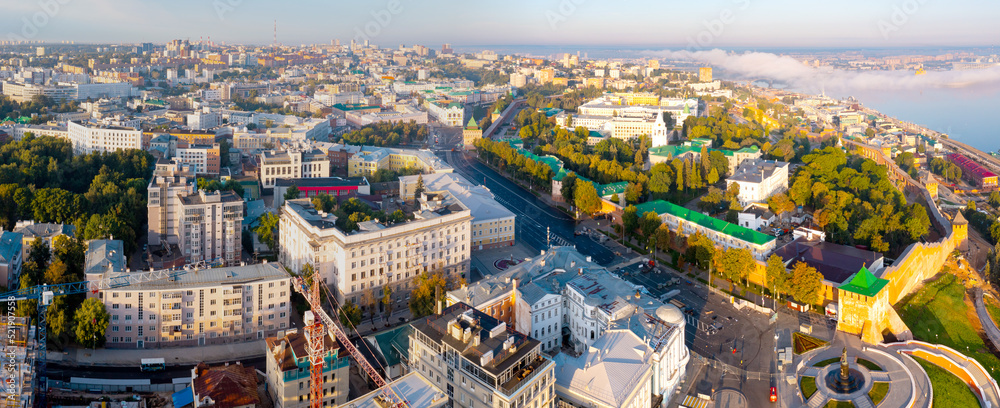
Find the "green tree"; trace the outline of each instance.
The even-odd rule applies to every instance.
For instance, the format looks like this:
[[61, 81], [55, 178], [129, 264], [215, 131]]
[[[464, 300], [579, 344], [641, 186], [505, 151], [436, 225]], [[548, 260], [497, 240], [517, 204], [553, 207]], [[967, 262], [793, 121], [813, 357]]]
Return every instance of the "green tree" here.
[[977, 211], [977, 203], [973, 200], [971, 199], [967, 201], [966, 211], [970, 211], [974, 212]]
[[996, 191], [994, 191], [989, 194], [988, 200], [989, 204], [995, 208], [995, 209], [1000, 208], [1000, 192]]
[[641, 231], [644, 237], [651, 237], [655, 232], [661, 225], [662, 221], [659, 217], [655, 212], [647, 211], [649, 212], [645, 212], [639, 221]]
[[94, 348], [104, 345], [105, 339], [105, 334], [109, 324], [110, 316], [106, 309], [104, 304], [97, 298], [88, 298], [83, 303], [76, 311], [74, 319], [75, 323], [75, 335], [77, 343], [85, 347]]
[[361, 322], [362, 316], [360, 308], [355, 304], [353, 302], [347, 301], [340, 309], [338, 314], [341, 324], [348, 328], [357, 326]]
[[420, 197], [425, 191], [425, 188], [424, 181], [421, 174], [418, 177], [416, 186], [414, 192], [414, 198], [416, 199]]
[[259, 224], [254, 230], [261, 242], [267, 245], [270, 250], [274, 251], [277, 245], [277, 230], [280, 219], [277, 215], [268, 212], [261, 216]]
[[631, 204], [637, 203], [641, 200], [643, 192], [642, 191], [642, 185], [638, 183], [628, 183], [625, 192], [626, 201]]
[[822, 286], [823, 275], [814, 268], [805, 263], [800, 261], [794, 265], [791, 276], [791, 293], [797, 302], [804, 304], [817, 304], [821, 301], [820, 294]]
[[699, 231], [687, 237], [687, 249], [685, 253], [686, 260], [702, 269], [708, 269], [711, 265], [712, 261], [715, 257], [716, 249], [713, 241]]
[[570, 171], [563, 179], [561, 183], [560, 191], [559, 191], [564, 200], [569, 203], [574, 203], [574, 194], [576, 183], [578, 179], [576, 174]]
[[382, 297], [381, 302], [384, 308], [386, 316], [391, 316], [394, 303], [392, 297], [393, 291], [390, 286], [385, 286]]
[[624, 232], [629, 235], [633, 234], [639, 226], [639, 216], [637, 213], [637, 207], [633, 205], [628, 205], [623, 211], [622, 220], [623, 224]]
[[284, 200], [291, 200], [299, 198], [300, 192], [297, 186], [293, 184], [286, 191], [283, 197]]
[[312, 198], [311, 202], [313, 206], [317, 211], [330, 212], [333, 210], [336, 204], [336, 199], [332, 196], [328, 194], [324, 193], [320, 193]]
[[31, 243], [27, 262], [33, 264], [40, 271], [46, 269], [51, 259], [51, 252], [47, 243], [41, 237], [36, 237]]
[[720, 179], [720, 177], [717, 169], [713, 167], [714, 168], [711, 168], [706, 178], [706, 181], [708, 185], [715, 185]]
[[51, 285], [56, 285], [75, 281], [75, 277], [70, 274], [66, 264], [59, 260], [56, 260], [49, 265], [44, 274], [43, 283]]
[[602, 206], [601, 200], [597, 193], [596, 189], [592, 183], [582, 182], [584, 183], [577, 183], [574, 193], [574, 202], [577, 208], [582, 212], [589, 215], [598, 212]]
[[58, 296], [53, 298], [52, 303], [47, 307], [46, 316], [48, 327], [48, 334], [54, 338], [59, 338], [71, 332], [73, 321], [72, 312], [69, 308], [67, 296]]
[[779, 298], [781, 293], [788, 293], [788, 282], [789, 278], [787, 269], [782, 258], [776, 255], [771, 255], [767, 261], [765, 270], [767, 282], [767, 286], [772, 292], [778, 294], [774, 297]]
[[429, 315], [435, 312], [435, 302], [442, 300], [437, 297], [446, 289], [446, 282], [442, 275], [438, 274], [425, 273], [418, 275], [415, 287], [411, 294], [411, 298], [409, 307], [415, 319]]
[[57, 260], [65, 264], [70, 275], [74, 277], [74, 281], [82, 280], [83, 276], [83, 265], [85, 258], [85, 249], [81, 241], [76, 239], [71, 238], [66, 235], [59, 235], [52, 239], [53, 254]]

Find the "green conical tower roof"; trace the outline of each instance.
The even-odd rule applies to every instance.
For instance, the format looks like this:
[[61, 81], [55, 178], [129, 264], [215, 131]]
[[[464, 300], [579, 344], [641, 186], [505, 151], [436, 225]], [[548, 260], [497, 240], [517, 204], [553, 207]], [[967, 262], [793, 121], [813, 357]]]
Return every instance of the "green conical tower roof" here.
[[839, 289], [869, 297], [874, 297], [890, 282], [886, 279], [878, 278], [867, 269], [867, 267], [862, 267], [860, 271], [852, 276], [843, 284], [839, 288]]
[[470, 119], [467, 125], [467, 129], [477, 129], [478, 127], [478, 125], [474, 118], [470, 118]]

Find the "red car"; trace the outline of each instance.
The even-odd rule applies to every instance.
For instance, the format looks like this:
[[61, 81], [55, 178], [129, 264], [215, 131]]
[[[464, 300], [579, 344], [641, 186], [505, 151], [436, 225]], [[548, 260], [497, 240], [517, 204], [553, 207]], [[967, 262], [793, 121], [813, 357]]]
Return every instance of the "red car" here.
[[774, 403], [775, 402], [777, 401], [777, 392], [776, 387], [772, 387], [774, 386], [770, 387], [770, 402]]

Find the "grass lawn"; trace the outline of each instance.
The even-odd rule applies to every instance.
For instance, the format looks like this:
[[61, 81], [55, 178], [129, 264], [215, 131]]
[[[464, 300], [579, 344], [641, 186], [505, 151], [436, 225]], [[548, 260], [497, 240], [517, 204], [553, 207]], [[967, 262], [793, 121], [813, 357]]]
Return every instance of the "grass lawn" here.
[[908, 326], [916, 339], [948, 346], [977, 360], [989, 371], [993, 372], [994, 378], [1000, 380], [1000, 359], [993, 355], [978, 333], [978, 318], [971, 302], [965, 302], [965, 288], [956, 276], [949, 273], [943, 273], [935, 280], [926, 284], [921, 290], [905, 298], [895, 306], [902, 319]]
[[833, 357], [835, 358], [831, 358], [824, 360], [818, 362], [813, 365], [815, 367], [824, 367], [826, 366], [840, 361], [840, 357]]
[[949, 372], [931, 363], [918, 357], [913, 357], [925, 370], [930, 380], [933, 391], [933, 400], [932, 405], [937, 408], [954, 407], [980, 407], [979, 402], [975, 395], [967, 385], [957, 377], [953, 375]]
[[885, 382], [875, 382], [872, 388], [868, 394], [874, 405], [878, 405], [886, 396], [889, 390], [889, 383]]
[[856, 406], [852, 402], [848, 401], [838, 401], [832, 400], [827, 402], [824, 408], [853, 408]]
[[869, 360], [864, 359], [862, 358], [858, 358], [857, 361], [858, 364], [863, 366], [867, 368], [868, 370], [873, 371], [884, 371], [884, 369], [882, 368], [877, 364]]
[[1000, 317], [1000, 302], [991, 296], [984, 295], [984, 302], [988, 312], [991, 318], [995, 323], [999, 321]]
[[801, 390], [804, 397], [807, 401], [817, 390], [816, 382], [815, 377], [802, 377], [800, 383]]

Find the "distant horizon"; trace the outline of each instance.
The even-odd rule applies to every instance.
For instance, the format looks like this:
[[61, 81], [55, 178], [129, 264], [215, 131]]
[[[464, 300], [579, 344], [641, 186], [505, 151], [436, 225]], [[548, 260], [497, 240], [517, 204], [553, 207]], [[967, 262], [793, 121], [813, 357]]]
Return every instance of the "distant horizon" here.
[[112, 44], [124, 41], [161, 43], [180, 38], [212, 38], [219, 43], [266, 45], [274, 42], [274, 26], [277, 21], [277, 42], [285, 44], [325, 44], [336, 38], [349, 43], [352, 38], [380, 44], [452, 44], [463, 46], [514, 44], [549, 46], [575, 46], [582, 43], [597, 46], [687, 47], [694, 45], [701, 49], [725, 47], [831, 47], [835, 48], [900, 47], [966, 47], [1000, 37], [1000, 25], [995, 24], [995, 16], [1000, 14], [1000, 3], [986, 0], [957, 0], [945, 3], [922, 0], [899, 0], [892, 2], [849, 0], [834, 3], [773, 0], [765, 3], [751, 0], [667, 4], [653, 0], [633, 0], [626, 2], [601, 2], [582, 0], [553, 0], [548, 2], [510, 0], [502, 4], [467, 2], [455, 0], [390, 0], [333, 4], [319, 0], [301, 0], [294, 4], [248, 2], [244, 0], [178, 0], [169, 3], [126, 0], [63, 0], [38, 2], [0, 2], [0, 40], [75, 41], [79, 43]]

